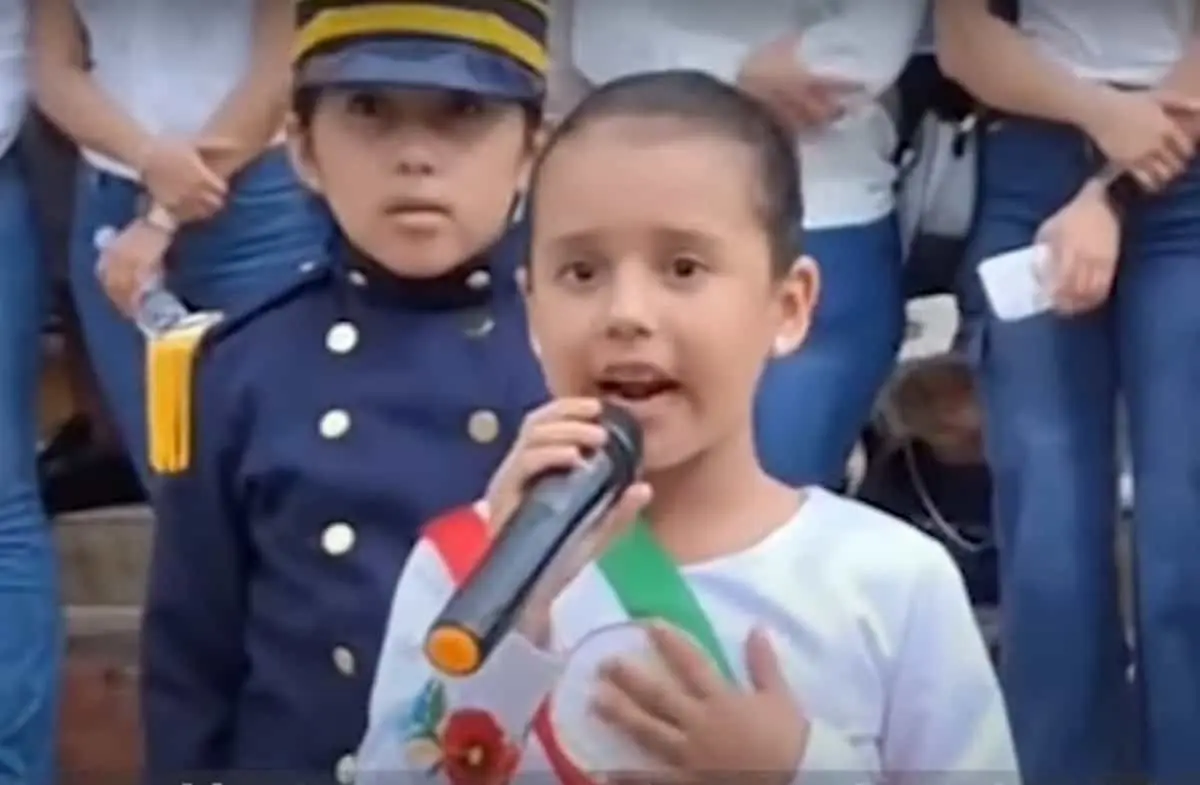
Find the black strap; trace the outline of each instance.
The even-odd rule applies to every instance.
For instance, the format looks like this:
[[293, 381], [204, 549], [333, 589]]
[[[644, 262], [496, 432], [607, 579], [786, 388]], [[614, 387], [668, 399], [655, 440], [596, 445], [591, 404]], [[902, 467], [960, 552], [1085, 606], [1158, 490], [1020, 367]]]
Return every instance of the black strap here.
[[[898, 163], [910, 148], [923, 117], [932, 112], [946, 122], [961, 122], [974, 113], [979, 119], [981, 126], [987, 122], [989, 112], [958, 84], [943, 74], [937, 64], [935, 55], [916, 55], [911, 59], [897, 81], [897, 87], [900, 98], [900, 110], [897, 131], [898, 143], [894, 158]], [[1019, 0], [989, 0], [989, 10], [994, 16], [1014, 24], [1019, 19]]]

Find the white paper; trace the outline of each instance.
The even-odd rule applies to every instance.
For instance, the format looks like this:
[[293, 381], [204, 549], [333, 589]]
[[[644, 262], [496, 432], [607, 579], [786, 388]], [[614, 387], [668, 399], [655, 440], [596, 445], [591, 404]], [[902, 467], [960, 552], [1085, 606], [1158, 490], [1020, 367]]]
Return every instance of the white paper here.
[[996, 317], [1003, 321], [1016, 321], [1039, 315], [1050, 310], [1052, 302], [1044, 284], [1049, 269], [1050, 253], [1048, 246], [1037, 244], [988, 258], [980, 264], [978, 271], [990, 306]]

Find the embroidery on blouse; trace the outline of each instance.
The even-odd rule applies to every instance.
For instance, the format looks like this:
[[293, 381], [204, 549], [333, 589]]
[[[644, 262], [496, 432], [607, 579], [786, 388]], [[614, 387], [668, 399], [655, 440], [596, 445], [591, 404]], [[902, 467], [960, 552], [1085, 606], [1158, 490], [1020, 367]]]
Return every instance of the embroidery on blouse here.
[[428, 774], [444, 774], [451, 785], [507, 785], [519, 764], [520, 750], [507, 736], [495, 717], [484, 709], [466, 707], [449, 711], [445, 688], [441, 682], [431, 681], [424, 688], [405, 715], [402, 724], [402, 735], [406, 759], [410, 765]]

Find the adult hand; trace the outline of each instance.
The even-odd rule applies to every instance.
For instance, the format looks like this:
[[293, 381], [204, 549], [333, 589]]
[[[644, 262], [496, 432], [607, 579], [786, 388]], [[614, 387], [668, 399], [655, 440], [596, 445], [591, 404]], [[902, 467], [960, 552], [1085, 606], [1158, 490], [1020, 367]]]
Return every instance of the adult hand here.
[[102, 249], [96, 272], [108, 297], [119, 310], [129, 318], [135, 317], [139, 299], [147, 286], [162, 275], [165, 255], [173, 239], [169, 233], [138, 218], [128, 226]]
[[752, 53], [742, 66], [737, 81], [739, 87], [763, 102], [789, 130], [795, 133], [822, 129], [843, 116], [848, 98], [863, 91], [864, 86], [851, 80], [812, 73], [800, 61], [798, 55], [799, 35], [788, 35], [769, 43]]
[[1200, 101], [1164, 92], [1114, 90], [1107, 93], [1083, 128], [1113, 165], [1132, 174], [1146, 191], [1153, 193], [1159, 191], [1177, 177], [1191, 161], [1196, 149], [1196, 140], [1178, 119], [1182, 117], [1191, 122], [1200, 111]]
[[184, 140], [163, 137], [155, 140], [150, 144], [140, 163], [139, 171], [143, 184], [155, 202], [165, 208], [179, 221], [187, 222], [206, 219], [214, 215], [223, 207], [227, 194], [227, 184], [216, 174], [205, 160], [204, 155], [219, 153], [223, 147], [217, 142], [206, 143], [204, 150]]
[[1181, 98], [1178, 94], [1159, 90], [1151, 93], [1156, 96], [1167, 113], [1192, 140], [1194, 145], [1200, 141], [1200, 100]]
[[1067, 204], [1045, 222], [1037, 232], [1037, 240], [1048, 245], [1050, 252], [1050, 262], [1044, 283], [1055, 311], [1063, 315], [1075, 315], [1095, 309], [1108, 299], [1115, 279], [1120, 252], [1121, 230], [1119, 218], [1105, 191], [1103, 183], [1097, 181], [1088, 184]]

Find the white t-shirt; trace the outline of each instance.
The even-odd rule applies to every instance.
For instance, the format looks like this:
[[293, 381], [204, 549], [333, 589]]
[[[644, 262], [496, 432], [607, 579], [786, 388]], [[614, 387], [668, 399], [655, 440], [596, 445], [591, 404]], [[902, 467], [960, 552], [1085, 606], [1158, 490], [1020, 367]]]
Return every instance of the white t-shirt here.
[[756, 0], [751, 8], [724, 0], [615, 0], [611, 2], [566, 2], [556, 3], [557, 33], [552, 32], [552, 49], [558, 81], [573, 81], [573, 95], [552, 94], [551, 111], [561, 111], [590, 84], [595, 85], [632, 73], [675, 68], [699, 69], [732, 82], [742, 62], [754, 49], [792, 30], [802, 34], [799, 56], [808, 68], [864, 82], [871, 97], [855, 103], [846, 118], [813, 137], [798, 140], [806, 205], [805, 225], [811, 229], [867, 223], [887, 215], [894, 207], [892, 188], [896, 173], [890, 159], [896, 143], [894, 122], [877, 99], [897, 78], [912, 53], [925, 17], [927, 0]]
[[27, 23], [26, 0], [0, 0], [0, 155], [7, 153], [18, 135], [26, 112], [28, 92], [26, 70], [26, 49]]
[[1036, 41], [1042, 50], [1085, 78], [1136, 86], [1152, 86], [1161, 81], [1183, 54], [1196, 20], [1196, 0], [1020, 0], [1020, 27]]
[[[955, 564], [940, 544], [903, 522], [863, 504], [814, 488], [793, 518], [756, 545], [741, 552], [680, 568], [739, 684], [748, 683], [744, 644], [753, 627], [765, 628], [796, 701], [812, 722], [812, 735], [796, 784], [810, 783], [818, 770], [847, 783], [903, 782], [936, 776], [941, 782], [986, 775], [998, 785], [1020, 781], [1003, 699]], [[360, 785], [382, 785], [403, 772], [413, 782], [447, 782], [442, 773], [418, 770], [422, 750], [412, 744], [413, 710], [433, 684], [445, 690], [442, 708], [451, 714], [458, 705], [487, 711], [525, 752], [519, 771], [528, 773], [546, 769], [545, 748], [526, 735], [533, 714], [571, 659], [581, 653], [592, 633], [630, 620], [619, 598], [599, 568], [590, 565], [561, 593], [552, 610], [550, 651], [535, 650], [518, 634], [507, 635], [481, 670], [467, 678], [438, 681], [422, 652], [422, 640], [455, 587], [442, 551], [426, 537], [419, 542], [400, 577], [372, 692], [368, 730], [357, 761]]]
[[[186, 2], [159, 0], [75, 0], [88, 33], [94, 77], [107, 94], [149, 133], [188, 136], [198, 133], [250, 68], [253, 39], [254, 0], [209, 0]], [[83, 152], [91, 164], [130, 179], [136, 175], [126, 166], [88, 149]]]

